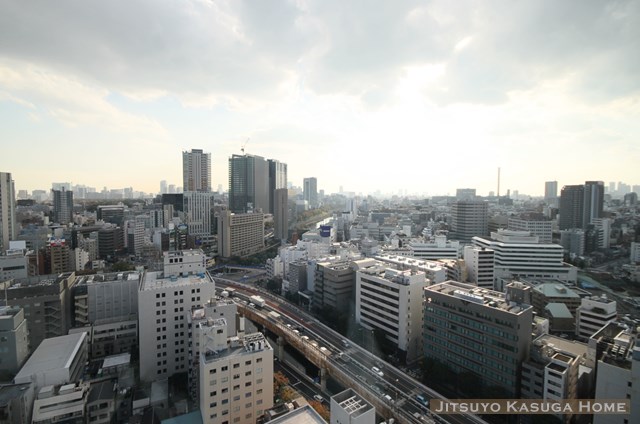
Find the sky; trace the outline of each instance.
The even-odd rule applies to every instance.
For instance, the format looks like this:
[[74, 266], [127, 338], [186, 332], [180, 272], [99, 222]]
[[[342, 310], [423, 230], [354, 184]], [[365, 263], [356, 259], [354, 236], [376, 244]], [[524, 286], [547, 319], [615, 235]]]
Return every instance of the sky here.
[[50, 189], [52, 181], [158, 192], [160, 179], [182, 186], [182, 150], [201, 149], [212, 154], [212, 187], [228, 187], [228, 157], [242, 151], [288, 163], [288, 180], [299, 187], [305, 177], [317, 177], [319, 190], [363, 193], [454, 194], [456, 188], [469, 187], [484, 195], [497, 189], [497, 169], [501, 168], [501, 195], [508, 189], [542, 196], [545, 181], [556, 180], [560, 186], [594, 180], [640, 183], [640, 1], [476, 0], [394, 1], [366, 0], [276, 0], [252, 1], [182, 0], [46, 1], [0, 0], [0, 172], [11, 172], [17, 189]]

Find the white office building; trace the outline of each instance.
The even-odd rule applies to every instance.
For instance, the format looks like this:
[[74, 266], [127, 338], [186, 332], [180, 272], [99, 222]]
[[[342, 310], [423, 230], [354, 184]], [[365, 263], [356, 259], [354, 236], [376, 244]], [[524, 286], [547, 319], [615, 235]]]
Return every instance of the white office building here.
[[593, 218], [591, 222], [594, 226], [597, 232], [597, 247], [600, 249], [607, 249], [610, 247], [611, 227], [611, 220], [607, 218]]
[[227, 337], [227, 323], [225, 318], [201, 320], [194, 329], [194, 343], [197, 349], [195, 357], [199, 359], [199, 404], [203, 422], [254, 424], [273, 404], [273, 350], [262, 333], [249, 334], [242, 337]]
[[437, 235], [432, 238], [424, 241], [416, 240], [409, 241], [409, 255], [415, 258], [430, 260], [447, 259], [459, 259], [461, 256], [461, 251], [460, 242], [447, 240], [446, 235]]
[[473, 237], [473, 244], [481, 248], [491, 249], [495, 252], [494, 271], [494, 287], [498, 290], [502, 290], [503, 281], [521, 278], [546, 279], [575, 283], [577, 279], [577, 269], [563, 262], [563, 250], [562, 246], [555, 244], [538, 243], [538, 237], [534, 236], [527, 232], [521, 231], [504, 230], [500, 229], [496, 232], [491, 232], [491, 238]]
[[213, 232], [213, 226], [212, 213], [214, 206], [214, 193], [210, 192], [194, 191], [183, 192], [183, 209], [185, 214], [185, 218], [189, 234], [202, 237], [209, 237]]
[[365, 329], [378, 329], [384, 333], [387, 339], [397, 345], [398, 356], [407, 362], [413, 362], [421, 356], [422, 350], [422, 296], [424, 287], [428, 286], [429, 282], [422, 271], [400, 270], [393, 269], [379, 262], [373, 265], [363, 267], [356, 272], [356, 306], [355, 310], [356, 320]]
[[550, 220], [533, 219], [513, 218], [509, 218], [508, 223], [508, 229], [516, 231], [525, 231], [529, 232], [534, 236], [538, 236], [538, 243], [552, 243], [553, 222]]
[[435, 261], [415, 259], [410, 257], [387, 255], [375, 255], [373, 259], [390, 265], [394, 268], [400, 270], [407, 270], [420, 271], [425, 273], [425, 277], [429, 280], [429, 284], [434, 284], [443, 282], [448, 279], [446, 270], [442, 263]]
[[608, 298], [605, 293], [600, 296], [593, 296], [581, 299], [581, 304], [576, 310], [576, 335], [582, 339], [588, 339], [603, 327], [610, 322], [615, 321], [617, 314], [617, 302]]
[[494, 288], [494, 274], [495, 252], [491, 249], [483, 247], [473, 246], [465, 246], [464, 251], [464, 263], [467, 273], [467, 281], [480, 287], [492, 289]]
[[200, 307], [215, 296], [215, 283], [206, 270], [206, 258], [202, 250], [185, 250], [164, 253], [164, 270], [159, 272], [145, 272], [139, 287], [138, 300], [140, 355], [140, 378], [147, 382], [167, 378], [176, 373], [188, 371], [189, 353], [188, 318], [193, 308]]

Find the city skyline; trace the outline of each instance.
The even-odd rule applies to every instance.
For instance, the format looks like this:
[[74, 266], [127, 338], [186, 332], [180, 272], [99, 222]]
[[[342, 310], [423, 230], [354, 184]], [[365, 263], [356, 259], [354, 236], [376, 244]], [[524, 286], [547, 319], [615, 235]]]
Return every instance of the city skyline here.
[[110, 2], [85, 5], [62, 1], [52, 5], [9, 1], [0, 17], [0, 136], [3, 140], [0, 171], [11, 173], [17, 190], [49, 189], [52, 182], [66, 181], [96, 187], [131, 188], [156, 194], [161, 179], [179, 185], [182, 180], [181, 152], [197, 148], [211, 153], [211, 187], [228, 189], [228, 158], [242, 151], [288, 164], [288, 180], [298, 187], [311, 175], [318, 177], [318, 189], [363, 193], [454, 194], [457, 187], [473, 187], [481, 196], [497, 190], [497, 168], [501, 168], [500, 195], [515, 191], [541, 197], [546, 181], [558, 181], [558, 187], [594, 180], [638, 184], [636, 167], [640, 158], [639, 71], [636, 52], [640, 50], [640, 6], [638, 2], [537, 2], [397, 2], [375, 5], [319, 2], [276, 2], [269, 5], [194, 1], [176, 5], [136, 1], [125, 16]]

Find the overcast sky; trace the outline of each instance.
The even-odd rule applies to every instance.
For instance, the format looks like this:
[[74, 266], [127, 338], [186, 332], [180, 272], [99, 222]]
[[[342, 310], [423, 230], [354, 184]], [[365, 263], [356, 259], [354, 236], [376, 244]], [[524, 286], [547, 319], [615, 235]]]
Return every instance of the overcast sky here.
[[456, 187], [473, 187], [482, 195], [496, 189], [497, 167], [502, 167], [502, 193], [508, 188], [535, 195], [543, 194], [545, 180], [558, 180], [559, 186], [597, 180], [640, 184], [640, 1], [496, 1], [252, 0], [40, 1], [0, 0], [0, 171], [12, 173], [18, 189], [49, 189], [52, 182], [63, 182], [158, 192], [160, 179], [182, 186], [181, 151], [199, 147], [213, 155], [213, 187], [228, 185], [228, 160], [249, 138], [245, 152], [287, 162], [290, 182], [300, 187], [303, 177], [316, 176], [320, 189], [362, 192], [455, 193]]

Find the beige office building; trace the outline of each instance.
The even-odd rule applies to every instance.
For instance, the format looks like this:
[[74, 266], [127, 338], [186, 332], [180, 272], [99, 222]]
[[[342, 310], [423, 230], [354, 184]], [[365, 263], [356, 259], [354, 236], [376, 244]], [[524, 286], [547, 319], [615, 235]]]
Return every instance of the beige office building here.
[[194, 331], [194, 340], [199, 360], [199, 404], [203, 422], [208, 422], [224, 424], [237, 423], [254, 424], [273, 404], [273, 351], [266, 339], [260, 332], [240, 337], [227, 337], [227, 323], [225, 318], [201, 320]]
[[218, 217], [218, 252], [221, 257], [243, 256], [248, 255], [259, 251], [264, 248], [264, 215], [261, 213], [255, 213], [235, 214], [228, 211], [221, 211]]

